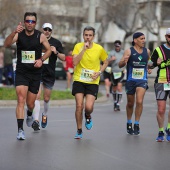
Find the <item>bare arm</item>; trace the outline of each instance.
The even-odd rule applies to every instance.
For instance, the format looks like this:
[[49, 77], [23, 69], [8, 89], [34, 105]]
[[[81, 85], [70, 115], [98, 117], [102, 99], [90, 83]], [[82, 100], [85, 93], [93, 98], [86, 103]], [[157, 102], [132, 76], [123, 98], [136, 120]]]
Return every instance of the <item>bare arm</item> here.
[[122, 58], [121, 59], [119, 63], [119, 67], [121, 68], [125, 66], [127, 63], [131, 54], [131, 53], [130, 49], [129, 49], [125, 50], [125, 51]]
[[65, 61], [65, 54], [61, 53], [58, 52], [56, 48], [57, 47], [51, 46], [51, 50], [54, 54], [58, 56], [58, 57], [61, 61]]
[[14, 30], [16, 31], [14, 31], [6, 38], [4, 43], [4, 47], [9, 47], [18, 40], [18, 33], [22, 32], [24, 28], [23, 27], [21, 22], [20, 22], [16, 29]]
[[103, 63], [99, 72], [93, 72], [95, 73], [91, 76], [93, 80], [97, 79], [100, 75], [106, 68], [107, 67], [109, 62], [108, 62], [107, 58], [104, 62], [103, 60]]
[[34, 67], [41, 67], [43, 63], [43, 61], [47, 59], [49, 56], [50, 58], [51, 52], [51, 48], [49, 43], [45, 35], [43, 34], [41, 34], [40, 39], [40, 43], [42, 43], [45, 48], [45, 52], [43, 56], [36, 60], [35, 61]]

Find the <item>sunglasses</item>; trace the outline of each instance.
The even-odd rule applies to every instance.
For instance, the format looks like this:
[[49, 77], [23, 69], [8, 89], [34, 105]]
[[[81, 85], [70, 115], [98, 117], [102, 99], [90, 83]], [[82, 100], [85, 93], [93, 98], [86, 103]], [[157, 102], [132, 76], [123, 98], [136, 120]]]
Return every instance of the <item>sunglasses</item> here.
[[49, 28], [45, 28], [42, 30], [50, 32], [53, 30]]
[[170, 35], [165, 35], [169, 38], [170, 38]]
[[33, 20], [25, 20], [25, 23], [31, 24], [35, 24], [37, 22]]

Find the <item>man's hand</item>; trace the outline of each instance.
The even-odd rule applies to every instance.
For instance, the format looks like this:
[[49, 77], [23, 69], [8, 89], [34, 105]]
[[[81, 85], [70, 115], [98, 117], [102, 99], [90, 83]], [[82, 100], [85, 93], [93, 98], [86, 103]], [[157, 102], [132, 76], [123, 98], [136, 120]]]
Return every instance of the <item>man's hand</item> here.
[[94, 72], [91, 76], [92, 79], [95, 80], [100, 76], [100, 72]]
[[13, 32], [18, 33], [19, 33], [23, 31], [24, 27], [23, 27], [21, 22], [20, 22], [17, 27], [15, 31]]
[[41, 59], [37, 59], [39, 60], [35, 60], [34, 65], [34, 67], [39, 68], [42, 66], [43, 62]]

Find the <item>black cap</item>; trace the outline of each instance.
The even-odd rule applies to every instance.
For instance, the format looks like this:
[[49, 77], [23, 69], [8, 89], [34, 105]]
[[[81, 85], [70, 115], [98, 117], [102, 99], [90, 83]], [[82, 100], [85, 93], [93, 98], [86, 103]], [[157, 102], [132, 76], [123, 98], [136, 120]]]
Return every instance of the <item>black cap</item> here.
[[133, 38], [132, 45], [134, 46], [135, 45], [134, 40], [134, 39], [138, 38], [143, 35], [145, 35], [141, 32], [137, 32], [133, 34]]

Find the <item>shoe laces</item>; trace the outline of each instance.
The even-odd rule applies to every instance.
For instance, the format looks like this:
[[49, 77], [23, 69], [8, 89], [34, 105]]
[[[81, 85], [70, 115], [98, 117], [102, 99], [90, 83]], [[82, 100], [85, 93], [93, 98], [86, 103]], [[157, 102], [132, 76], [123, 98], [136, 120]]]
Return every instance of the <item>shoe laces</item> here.
[[170, 135], [170, 129], [166, 129], [166, 132], [169, 137]]
[[162, 131], [161, 131], [158, 133], [158, 137], [163, 137], [164, 136], [164, 132]]

